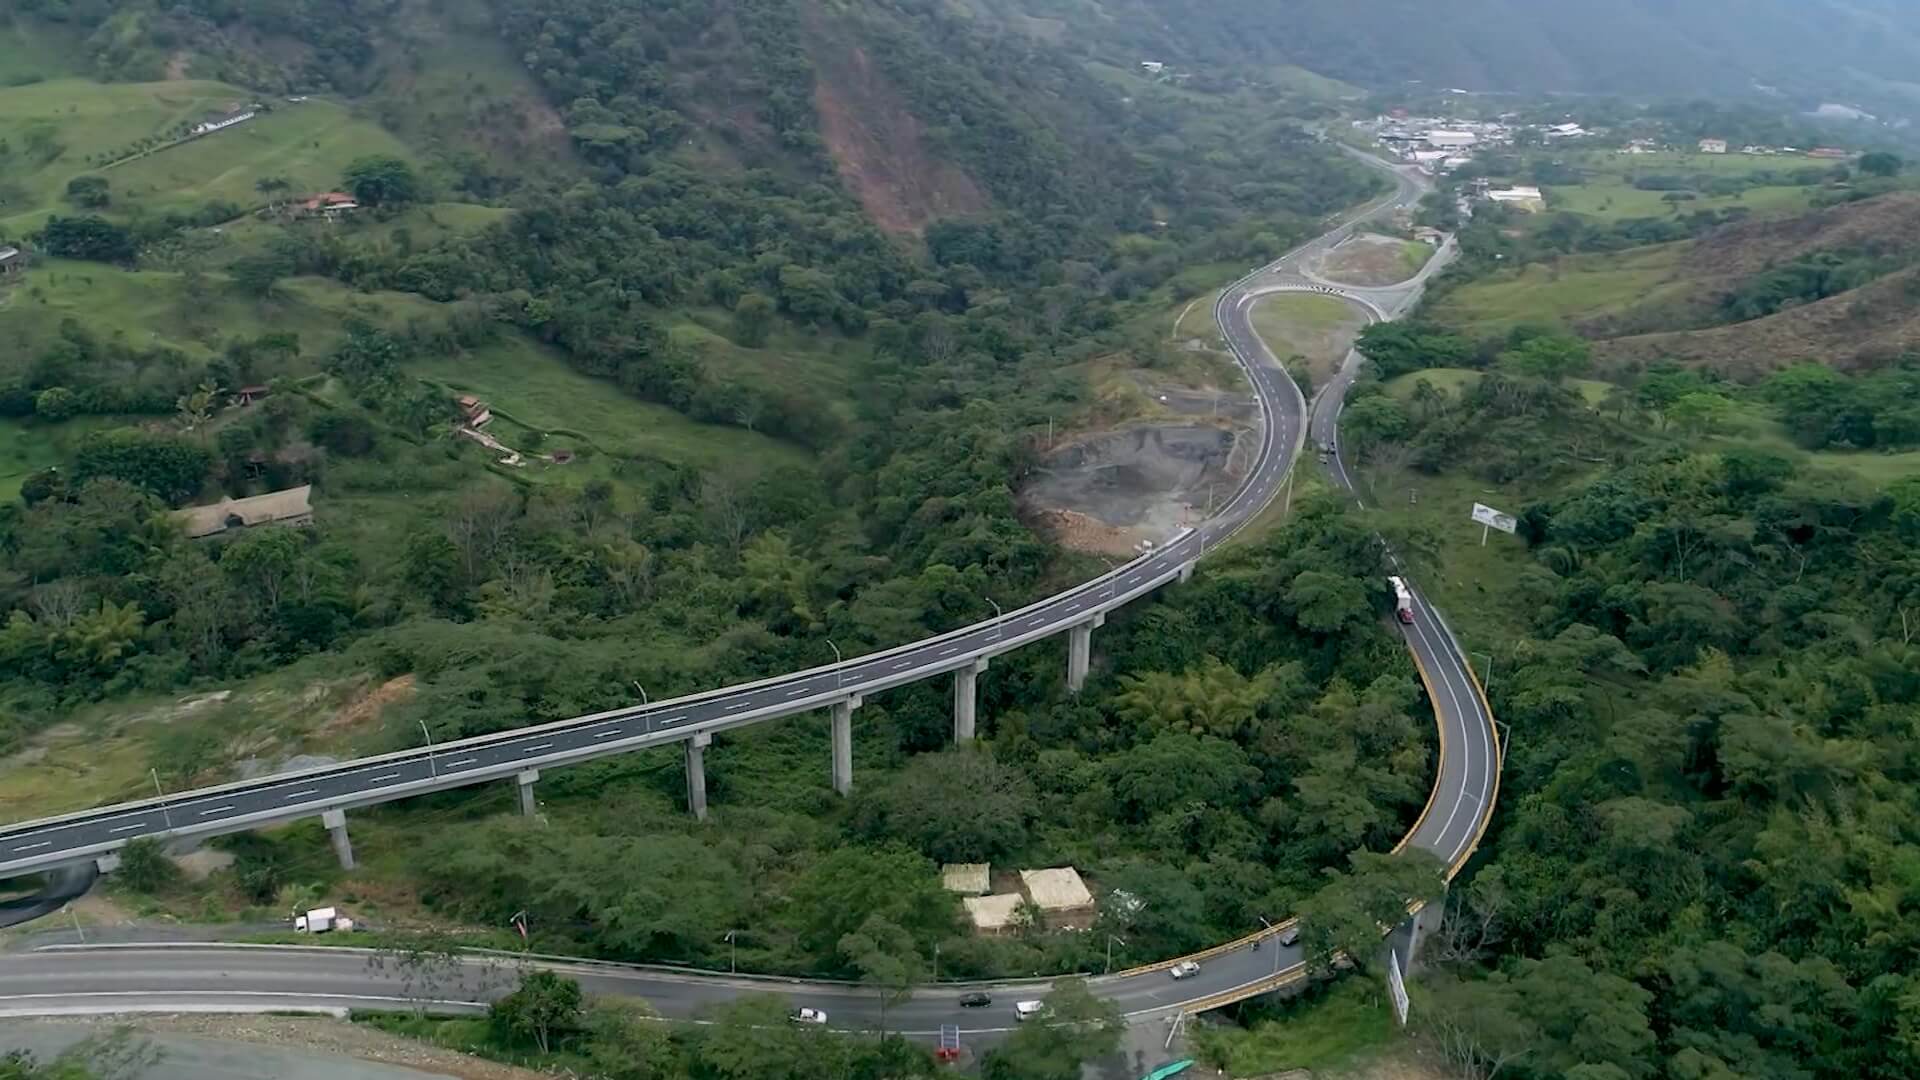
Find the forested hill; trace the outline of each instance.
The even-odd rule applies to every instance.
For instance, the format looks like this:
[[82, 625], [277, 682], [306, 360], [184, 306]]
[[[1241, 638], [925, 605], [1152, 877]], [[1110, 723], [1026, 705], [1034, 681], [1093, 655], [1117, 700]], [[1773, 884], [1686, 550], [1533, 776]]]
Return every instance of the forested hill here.
[[1883, 100], [1915, 100], [1905, 85], [1920, 56], [1920, 9], [1901, 0], [1591, 0], [1547, 4], [1526, 0], [1223, 0], [1197, 5], [1187, 0], [971, 0], [977, 9], [1033, 32], [1121, 44], [1186, 63], [1291, 63], [1364, 86], [1398, 85], [1410, 80], [1471, 90], [1546, 91], [1666, 96], [1748, 94], [1770, 87], [1801, 100], [1855, 96]]

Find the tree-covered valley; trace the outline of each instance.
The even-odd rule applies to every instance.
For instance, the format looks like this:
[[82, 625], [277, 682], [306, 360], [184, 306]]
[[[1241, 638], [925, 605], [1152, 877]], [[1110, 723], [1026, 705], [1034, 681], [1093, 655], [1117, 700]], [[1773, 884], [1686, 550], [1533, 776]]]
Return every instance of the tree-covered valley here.
[[[0, 806], [8, 821], [608, 710], [830, 663], [986, 619], [1106, 568], [1050, 541], [1017, 496], [1061, 437], [1140, 419], [1114, 377], [1212, 380], [1189, 318], [1218, 288], [1386, 190], [1323, 135], [1342, 121], [1340, 91], [1263, 65], [1299, 56], [1202, 12], [1171, 42], [1127, 4], [1082, 27], [1073, 4], [641, 0], [22, 0], [0, 16], [0, 241], [33, 257], [0, 299], [0, 754]], [[1198, 570], [1100, 629], [1087, 690], [1067, 692], [1063, 641], [1007, 653], [980, 677], [981, 742], [954, 748], [947, 679], [877, 695], [855, 714], [853, 793], [832, 792], [824, 714], [722, 734], [705, 756], [712, 820], [692, 820], [679, 752], [634, 753], [547, 773], [530, 819], [503, 785], [354, 811], [358, 869], [342, 871], [317, 821], [220, 839], [213, 871], [188, 873], [147, 845], [105, 891], [132, 918], [249, 931], [306, 904], [338, 901], [394, 942], [422, 940], [857, 982], [884, 997], [947, 980], [1094, 972], [1183, 955], [1300, 915], [1314, 980], [1295, 1000], [1244, 1004], [1192, 1044], [1239, 1075], [1295, 1065], [1260, 1042], [1367, 1018], [1368, 1049], [1476, 1080], [1914, 1077], [1920, 1053], [1916, 768], [1920, 616], [1920, 364], [1910, 352], [1743, 339], [1706, 360], [1656, 342], [1629, 356], [1612, 336], [1746, 326], [1865, 290], [1901, 306], [1912, 208], [1890, 179], [1823, 173], [1813, 186], [1844, 201], [1792, 222], [1712, 212], [1604, 224], [1564, 215], [1457, 222], [1465, 257], [1415, 318], [1361, 334], [1369, 364], [1340, 421], [1363, 506], [1302, 473], [1292, 500]], [[696, 1031], [532, 982], [484, 1022], [383, 1016], [380, 1026], [578, 1075], [660, 1079], [930, 1075], [913, 1046], [797, 1030], [771, 999], [737, 1002]], [[1450, 620], [1484, 680], [1507, 754], [1492, 829], [1451, 890], [1428, 859], [1388, 855], [1425, 807], [1439, 752], [1422, 680], [1395, 633], [1384, 536]], [[1508, 278], [1580, 273], [1579, 257], [1640, 259], [1647, 244], [1695, 289], [1594, 322], [1482, 315]], [[1087, 930], [1054, 930], [1028, 911], [1002, 936], [970, 933], [940, 865], [1078, 866], [1100, 898]], [[1111, 1045], [1105, 1007], [1070, 989], [1071, 1022], [1025, 1028], [983, 1070], [995, 1080], [1065, 1080]], [[1442, 906], [1405, 1034], [1387, 1022], [1377, 935], [1417, 897]], [[312, 526], [190, 540], [178, 510], [311, 484]], [[1519, 517], [1516, 537], [1468, 533], [1466, 506], [1484, 499]], [[1513, 68], [1521, 83], [1589, 70], [1590, 55]], [[1142, 49], [1162, 42], [1191, 78], [1148, 77]], [[254, 103], [257, 117], [205, 136], [192, 125]], [[499, 446], [456, 434], [484, 402]], [[1376, 79], [1377, 49], [1329, 74]]]

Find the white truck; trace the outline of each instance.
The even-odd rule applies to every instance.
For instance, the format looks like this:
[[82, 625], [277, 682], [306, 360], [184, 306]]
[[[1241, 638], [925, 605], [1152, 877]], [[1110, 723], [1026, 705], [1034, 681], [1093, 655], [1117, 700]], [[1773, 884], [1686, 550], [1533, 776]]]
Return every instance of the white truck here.
[[1401, 623], [1411, 625], [1414, 621], [1413, 596], [1404, 579], [1398, 576], [1391, 576], [1388, 580], [1393, 588], [1396, 599], [1396, 616]]
[[293, 921], [295, 931], [303, 933], [324, 933], [334, 931], [343, 932], [350, 931], [355, 927], [352, 918], [339, 915], [335, 907], [324, 907], [312, 909], [303, 914], [295, 914]]

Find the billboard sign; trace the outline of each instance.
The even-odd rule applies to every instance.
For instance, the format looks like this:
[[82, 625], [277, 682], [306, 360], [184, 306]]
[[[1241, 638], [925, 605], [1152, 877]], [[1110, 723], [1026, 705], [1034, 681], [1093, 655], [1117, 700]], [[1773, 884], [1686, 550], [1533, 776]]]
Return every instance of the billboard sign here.
[[1396, 952], [1390, 949], [1389, 954], [1390, 965], [1388, 975], [1389, 988], [1395, 1015], [1400, 1025], [1404, 1027], [1407, 1023], [1410, 1003]]
[[1476, 502], [1472, 510], [1472, 519], [1475, 523], [1513, 535], [1517, 528], [1517, 519], [1513, 516]]

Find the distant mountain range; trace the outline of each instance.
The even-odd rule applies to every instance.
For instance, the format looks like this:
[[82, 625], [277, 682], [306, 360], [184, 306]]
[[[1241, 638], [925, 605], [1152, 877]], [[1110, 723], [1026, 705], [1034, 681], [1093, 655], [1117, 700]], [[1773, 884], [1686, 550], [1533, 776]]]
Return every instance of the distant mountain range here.
[[1887, 108], [1890, 102], [1920, 114], [1920, 4], [1910, 0], [1205, 0], [969, 0], [976, 10], [1005, 14], [1014, 9], [1021, 24], [1164, 53], [1161, 59], [1283, 62], [1368, 87], [1396, 86], [1411, 80], [1477, 91], [1564, 92], [1658, 96], [1776, 94], [1800, 108], [1838, 100]]

